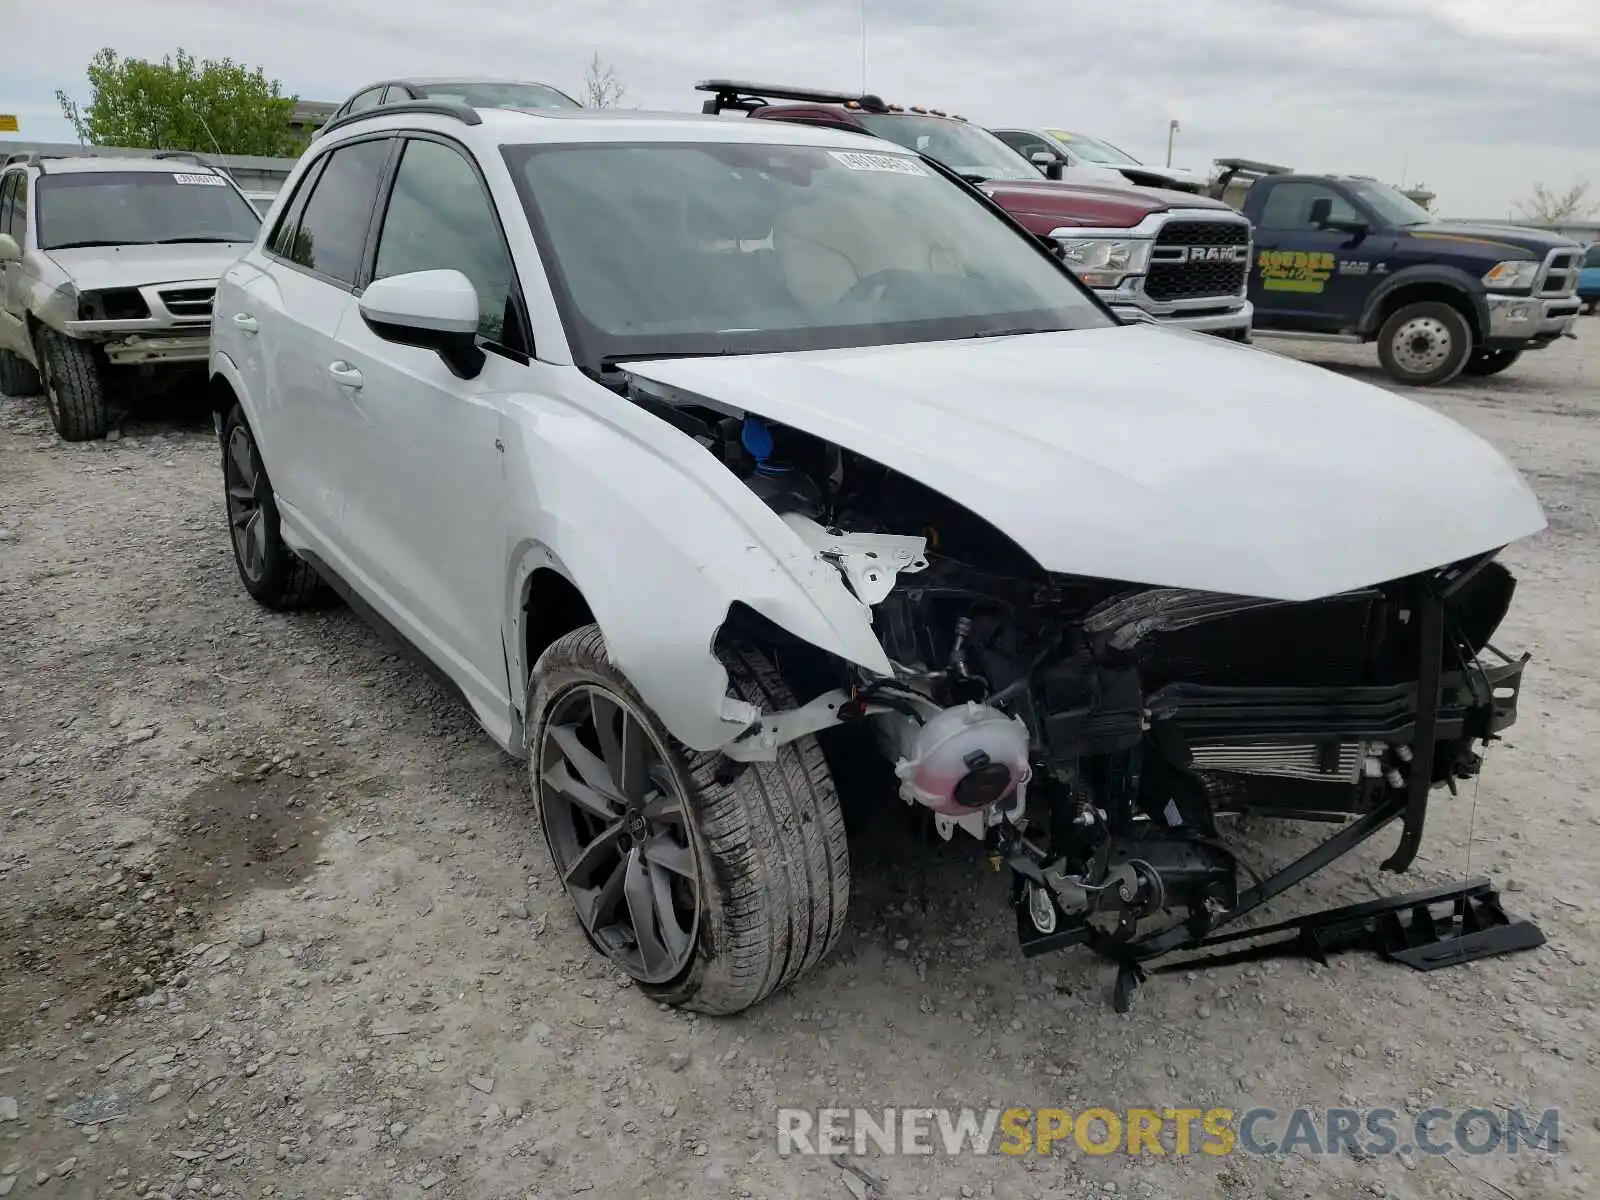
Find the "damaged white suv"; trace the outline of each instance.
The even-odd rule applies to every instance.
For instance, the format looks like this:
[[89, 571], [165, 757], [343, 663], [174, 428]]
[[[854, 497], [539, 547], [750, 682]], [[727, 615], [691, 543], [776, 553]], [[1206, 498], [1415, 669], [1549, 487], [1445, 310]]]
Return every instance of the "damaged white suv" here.
[[[798, 125], [628, 113], [481, 111], [425, 101], [342, 118], [298, 164], [272, 229], [220, 281], [213, 331], [212, 384], [234, 552], [245, 588], [273, 608], [309, 603], [326, 583], [409, 642], [463, 696], [495, 741], [526, 760], [550, 853], [591, 943], [657, 999], [723, 1014], [752, 1005], [821, 960], [842, 931], [849, 892], [847, 847], [827, 743], [874, 745], [888, 765], [882, 799], [979, 838], [1011, 873], [1019, 933], [1030, 952], [1082, 943], [1125, 962], [1161, 952], [1240, 915], [1393, 821], [1405, 831], [1389, 867], [1411, 862], [1432, 788], [1475, 773], [1480, 743], [1514, 721], [1523, 663], [1490, 647], [1515, 585], [1495, 553], [1545, 524], [1525, 481], [1491, 446], [1428, 408], [1316, 368], [1175, 330], [1121, 325], [1043, 245], [938, 164], [878, 141]], [[1218, 817], [1247, 809], [1346, 823], [1316, 851], [1267, 878], [1247, 866]]]
[[164, 152], [151, 157], [44, 158], [37, 154], [13, 155], [0, 172], [0, 394], [23, 397], [43, 391], [54, 426], [63, 440], [82, 441], [105, 435], [112, 411], [138, 385], [145, 391], [204, 377], [215, 278], [259, 235], [261, 217], [228, 176], [188, 153]]

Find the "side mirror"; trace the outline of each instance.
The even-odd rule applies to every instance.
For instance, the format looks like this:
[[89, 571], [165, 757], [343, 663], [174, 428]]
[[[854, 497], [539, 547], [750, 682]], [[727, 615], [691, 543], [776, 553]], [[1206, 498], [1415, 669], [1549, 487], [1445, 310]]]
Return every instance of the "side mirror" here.
[[20, 261], [22, 257], [21, 248], [13, 236], [9, 234], [0, 233], [0, 265]]
[[480, 317], [479, 301], [473, 283], [460, 271], [448, 269], [413, 272], [376, 280], [367, 287], [358, 304], [363, 318], [375, 334], [390, 342], [434, 350], [456, 376], [466, 379], [476, 378], [486, 359], [476, 340]]
[[1061, 180], [1063, 165], [1059, 157], [1045, 150], [1040, 150], [1032, 153], [1029, 157], [1031, 162], [1050, 180]]

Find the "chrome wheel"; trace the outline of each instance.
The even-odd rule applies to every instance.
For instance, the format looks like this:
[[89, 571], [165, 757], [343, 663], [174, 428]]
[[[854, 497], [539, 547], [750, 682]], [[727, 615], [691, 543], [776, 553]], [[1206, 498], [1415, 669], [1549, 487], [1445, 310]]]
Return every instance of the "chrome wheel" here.
[[239, 423], [231, 430], [224, 459], [226, 495], [231, 534], [241, 570], [250, 582], [261, 582], [267, 570], [267, 530], [262, 504], [261, 492], [263, 477], [248, 428]]
[[596, 684], [577, 684], [552, 701], [536, 754], [536, 785], [546, 838], [554, 861], [590, 941], [622, 969], [639, 982], [656, 984], [675, 979], [688, 965], [696, 943], [700, 906], [699, 859], [688, 827], [685, 798], [665, 748], [634, 704]]
[[1413, 318], [1400, 326], [1393, 336], [1392, 351], [1396, 363], [1406, 372], [1417, 375], [1424, 375], [1439, 369], [1448, 361], [1455, 349], [1451, 332], [1442, 321], [1430, 316]]

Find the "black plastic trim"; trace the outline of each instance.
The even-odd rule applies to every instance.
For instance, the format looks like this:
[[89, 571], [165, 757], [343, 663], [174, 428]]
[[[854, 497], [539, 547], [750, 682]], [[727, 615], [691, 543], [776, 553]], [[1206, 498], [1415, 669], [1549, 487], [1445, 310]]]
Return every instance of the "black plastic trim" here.
[[464, 691], [456, 681], [363, 598], [349, 583], [316, 554], [307, 550], [295, 550], [296, 554], [310, 565], [316, 573], [386, 644], [418, 665], [438, 684], [471, 712], [472, 708]]

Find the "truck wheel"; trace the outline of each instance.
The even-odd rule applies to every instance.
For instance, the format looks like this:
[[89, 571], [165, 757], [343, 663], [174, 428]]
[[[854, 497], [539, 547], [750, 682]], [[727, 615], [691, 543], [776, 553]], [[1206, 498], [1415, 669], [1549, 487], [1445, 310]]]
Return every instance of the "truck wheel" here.
[[38, 394], [40, 387], [40, 382], [37, 374], [31, 365], [18, 355], [9, 351], [0, 351], [0, 395], [8, 397], [26, 397]]
[[1474, 351], [1463, 368], [1463, 375], [1474, 377], [1485, 377], [1497, 374], [1509, 367], [1518, 360], [1522, 352], [1518, 350], [1504, 350], [1480, 349]]
[[1379, 358], [1385, 372], [1399, 383], [1417, 387], [1437, 385], [1453, 379], [1464, 367], [1472, 351], [1471, 331], [1464, 316], [1448, 304], [1430, 301], [1409, 304], [1400, 308], [1385, 321], [1378, 335]]
[[[718, 778], [722, 755], [694, 753], [674, 741], [609, 657], [599, 626], [589, 625], [558, 639], [541, 656], [530, 679], [529, 759], [532, 784], [551, 857], [591, 944], [656, 1001], [721, 1016], [747, 1009], [794, 980], [825, 957], [842, 930], [849, 899], [848, 855], [840, 803], [820, 746], [810, 735], [781, 747], [776, 758]], [[770, 662], [748, 649], [725, 661], [733, 693], [766, 709], [792, 707], [793, 698]]]
[[251, 597], [267, 608], [280, 611], [304, 608], [326, 597], [326, 588], [319, 576], [282, 541], [274, 493], [242, 409], [235, 404], [224, 425], [222, 463], [231, 541], [240, 578]]
[[105, 437], [109, 421], [105, 382], [92, 346], [43, 327], [37, 333], [35, 343], [40, 379], [54, 427], [63, 440], [71, 443]]

